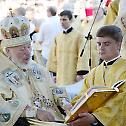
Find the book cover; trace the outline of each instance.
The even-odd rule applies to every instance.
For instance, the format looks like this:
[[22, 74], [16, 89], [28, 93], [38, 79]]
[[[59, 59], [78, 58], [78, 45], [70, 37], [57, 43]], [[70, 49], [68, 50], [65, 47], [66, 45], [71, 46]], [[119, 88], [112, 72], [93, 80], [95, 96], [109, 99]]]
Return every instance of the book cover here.
[[123, 85], [126, 80], [122, 80], [120, 81], [119, 81], [112, 86], [113, 87], [101, 86], [95, 86], [89, 89], [78, 101], [72, 108], [68, 114], [67, 115], [65, 119], [66, 124], [67, 123], [75, 119], [76, 117], [77, 119], [78, 114], [84, 112], [92, 113], [95, 110], [101, 106], [114, 95], [119, 92], [119, 87], [120, 89], [121, 85]]

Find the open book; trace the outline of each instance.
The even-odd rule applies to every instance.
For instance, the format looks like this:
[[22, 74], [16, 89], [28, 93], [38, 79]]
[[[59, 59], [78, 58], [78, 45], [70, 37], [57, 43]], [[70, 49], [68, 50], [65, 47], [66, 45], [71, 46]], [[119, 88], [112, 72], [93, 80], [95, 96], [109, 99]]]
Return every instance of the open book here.
[[78, 101], [72, 108], [68, 114], [65, 119], [66, 124], [67, 123], [75, 119], [76, 117], [77, 119], [78, 114], [83, 112], [87, 112], [91, 113], [95, 110], [101, 106], [114, 95], [119, 92], [120, 87], [124, 84], [126, 80], [122, 80], [120, 81], [119, 81], [112, 86], [113, 87], [101, 86], [95, 86], [89, 89]]

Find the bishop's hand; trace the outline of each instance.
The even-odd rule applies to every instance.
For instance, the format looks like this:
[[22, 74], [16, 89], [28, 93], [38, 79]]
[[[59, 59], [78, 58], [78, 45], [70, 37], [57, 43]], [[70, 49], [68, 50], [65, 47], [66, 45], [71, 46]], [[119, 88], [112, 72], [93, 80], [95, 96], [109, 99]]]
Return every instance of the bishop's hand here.
[[37, 119], [41, 121], [45, 121], [50, 122], [55, 121], [55, 119], [53, 115], [49, 112], [41, 109], [38, 109], [36, 115]]

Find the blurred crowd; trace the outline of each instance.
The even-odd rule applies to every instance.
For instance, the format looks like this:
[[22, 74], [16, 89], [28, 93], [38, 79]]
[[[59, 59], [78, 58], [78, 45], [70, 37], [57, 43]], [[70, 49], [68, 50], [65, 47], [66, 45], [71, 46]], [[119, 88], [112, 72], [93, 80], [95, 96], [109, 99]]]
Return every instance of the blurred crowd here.
[[[33, 9], [34, 11], [35, 12], [31, 15], [36, 19], [41, 19], [46, 18], [46, 10], [47, 6], [56, 6], [59, 14], [63, 9], [67, 8], [67, 9], [69, 8], [72, 12], [73, 10], [74, 15], [78, 15], [80, 16], [82, 20], [86, 17], [84, 16], [93, 16], [92, 8], [93, 9], [94, 9], [99, 6], [100, 0], [1, 0], [0, 3], [1, 7], [3, 11], [4, 12], [0, 14], [0, 18], [2, 18], [6, 16], [8, 14], [9, 8], [12, 8], [14, 11], [16, 8], [23, 7], [27, 11], [29, 7]], [[105, 5], [107, 0], [104, 0], [102, 3], [102, 7], [105, 8]]]

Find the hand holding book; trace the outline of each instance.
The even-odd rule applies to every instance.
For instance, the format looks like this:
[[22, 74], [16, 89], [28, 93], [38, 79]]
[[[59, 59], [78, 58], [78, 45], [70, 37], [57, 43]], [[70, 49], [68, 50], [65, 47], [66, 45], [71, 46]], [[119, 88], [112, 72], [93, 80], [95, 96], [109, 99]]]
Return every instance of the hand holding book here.
[[76, 119], [79, 113], [83, 113], [86, 112], [91, 113], [98, 108], [102, 106], [103, 106], [104, 103], [108, 100], [114, 95], [119, 92], [120, 87], [124, 84], [126, 80], [122, 80], [120, 81], [119, 81], [112, 86], [113, 87], [101, 86], [95, 86], [89, 89], [78, 101], [72, 108], [68, 114], [65, 119], [66, 123], [68, 123], [73, 120]]

